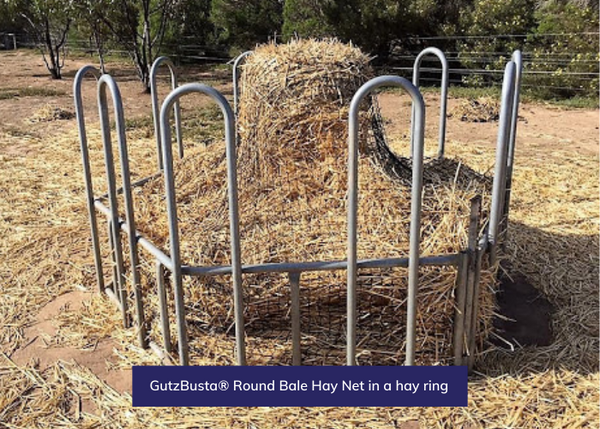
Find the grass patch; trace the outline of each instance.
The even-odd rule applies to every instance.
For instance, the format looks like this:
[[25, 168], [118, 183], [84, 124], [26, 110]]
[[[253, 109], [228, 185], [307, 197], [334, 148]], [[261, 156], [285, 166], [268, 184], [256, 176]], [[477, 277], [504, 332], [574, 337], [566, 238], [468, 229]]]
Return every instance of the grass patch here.
[[154, 128], [153, 120], [152, 116], [146, 115], [144, 116], [140, 116], [132, 118], [127, 118], [125, 121], [125, 126], [127, 130], [138, 130], [148, 128]]
[[[599, 107], [599, 101], [598, 97], [588, 96], [577, 96], [569, 98], [559, 99], [546, 99], [528, 88], [523, 88], [520, 95], [521, 102], [542, 104], [572, 109], [581, 109], [579, 108], [591, 109]], [[449, 91], [449, 98], [462, 99], [477, 99], [487, 97], [491, 97], [501, 100], [501, 87], [497, 86], [479, 88], [456, 86], [450, 86]], [[421, 87], [420, 90], [423, 94], [433, 93], [440, 94], [440, 87]], [[405, 92], [400, 88], [386, 88], [381, 92]]]
[[0, 100], [11, 99], [17, 97], [30, 97], [34, 96], [41, 97], [46, 97], [61, 96], [66, 95], [65, 91], [50, 88], [40, 87], [24, 87], [20, 88], [0, 88]]
[[[181, 114], [181, 120], [182, 132], [184, 141], [188, 141], [199, 142], [208, 145], [215, 141], [224, 140], [223, 117], [219, 107], [215, 105], [210, 105], [202, 108], [185, 109], [187, 110]], [[152, 115], [146, 115], [127, 119], [125, 122], [127, 131], [137, 131], [142, 132], [145, 137], [149, 138], [154, 136], [154, 125]], [[172, 138], [175, 140], [174, 120], [172, 118]], [[114, 121], [111, 121], [111, 128], [114, 128]]]
[[211, 105], [197, 110], [193, 116], [189, 116], [189, 112], [183, 115], [185, 118], [182, 122], [183, 139], [202, 143], [206, 145], [224, 139], [223, 117], [219, 107], [215, 105]]
[[599, 107], [599, 99], [594, 97], [576, 96], [571, 98], [565, 99], [555, 99], [544, 101], [545, 104], [549, 104], [551, 105], [558, 106], [570, 109], [595, 109]]

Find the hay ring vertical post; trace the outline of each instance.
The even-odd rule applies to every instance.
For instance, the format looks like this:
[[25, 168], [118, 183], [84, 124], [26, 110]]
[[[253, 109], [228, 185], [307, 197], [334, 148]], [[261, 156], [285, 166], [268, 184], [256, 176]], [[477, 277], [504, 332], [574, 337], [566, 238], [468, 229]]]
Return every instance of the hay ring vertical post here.
[[514, 62], [510, 60], [505, 68], [501, 99], [501, 108], [497, 141], [496, 157], [490, 214], [488, 233], [490, 247], [490, 261], [493, 265], [496, 261], [497, 246], [504, 212], [504, 201], [507, 185], [507, 179], [508, 149], [510, 136], [512, 113], [514, 109], [513, 103], [515, 94], [516, 66]]
[[229, 104], [220, 92], [208, 86], [195, 83], [181, 86], [170, 93], [165, 100], [161, 108], [160, 119], [162, 127], [162, 149], [164, 164], [165, 187], [169, 222], [169, 234], [171, 250], [172, 270], [175, 292], [175, 302], [179, 345], [180, 361], [182, 366], [189, 364], [187, 329], [186, 330], [182, 270], [174, 177], [173, 159], [171, 141], [171, 131], [168, 125], [170, 112], [174, 104], [184, 95], [194, 93], [200, 93], [210, 96], [219, 106], [224, 116], [227, 166], [231, 251], [231, 270], [233, 282], [237, 365], [246, 365], [243, 295], [242, 290], [242, 273], [240, 247], [237, 177], [237, 168], [235, 134], [235, 121], [234, 114]]
[[[513, 102], [512, 113], [510, 128], [510, 134], [508, 146], [506, 181], [506, 192], [504, 204], [504, 228], [505, 234], [508, 227], [508, 220], [509, 214], [513, 171], [516, 142], [517, 129], [521, 82], [523, 67], [522, 54], [520, 50], [516, 50], [512, 55], [512, 60], [516, 66], [515, 86]], [[504, 244], [507, 242], [504, 239]]]
[[118, 216], [117, 193], [110, 127], [109, 121], [106, 88], [110, 91], [116, 118], [116, 125], [122, 180], [122, 189], [125, 206], [126, 223], [128, 232], [132, 280], [138, 327], [138, 339], [141, 346], [145, 348], [147, 344], [145, 331], [142, 298], [140, 285], [139, 264], [139, 259], [133, 206], [128, 155], [125, 131], [125, 123], [121, 95], [118, 87], [111, 75], [103, 75], [98, 81], [98, 100], [100, 120], [103, 141], [111, 216], [111, 229], [117, 262], [117, 268], [120, 286], [119, 296], [125, 327], [128, 327], [126, 279], [123, 267], [123, 259], [120, 235], [120, 221]]
[[418, 89], [405, 78], [394, 76], [382, 76], [373, 79], [364, 84], [352, 98], [349, 115], [348, 192], [348, 218], [347, 281], [348, 285], [347, 300], [347, 365], [356, 365], [356, 325], [357, 239], [358, 183], [358, 155], [359, 109], [362, 100], [375, 89], [385, 86], [402, 87], [408, 92], [412, 100], [414, 109], [413, 127], [414, 131], [415, 151], [413, 158], [411, 201], [411, 212], [408, 273], [408, 289], [407, 310], [406, 365], [414, 365], [415, 355], [416, 319], [416, 297], [418, 285], [421, 205], [423, 182], [423, 166], [425, 106], [422, 96]]
[[239, 90], [239, 68], [243, 60], [247, 57], [253, 53], [253, 51], [246, 51], [238, 56], [234, 61], [233, 68], [233, 93], [234, 113], [237, 118], [238, 112]]
[[[152, 110], [156, 143], [157, 141], [157, 153], [159, 170], [163, 170], [163, 162], [161, 150], [161, 133], [159, 117], [159, 112], [160, 106], [158, 100], [157, 84], [156, 80], [159, 68], [163, 64], [167, 66], [170, 72], [171, 78], [171, 84], [172, 90], [176, 89], [178, 86], [177, 76], [175, 72], [173, 62], [167, 57], [162, 56], [156, 59], [153, 64], [150, 73], [150, 82], [152, 106]], [[179, 157], [183, 158], [184, 152], [183, 147], [181, 127], [181, 115], [179, 102], [176, 102], [174, 106], [175, 124]]]
[[[447, 108], [449, 77], [449, 68], [447, 60], [444, 54], [440, 49], [434, 47], [430, 47], [423, 50], [416, 58], [413, 69], [413, 85], [419, 89], [420, 72], [421, 64], [424, 57], [428, 55], [434, 55], [438, 57], [441, 63], [442, 67], [441, 94], [439, 127], [438, 150], [438, 158], [443, 158], [445, 150], [445, 142], [447, 117]], [[413, 108], [411, 130], [411, 157], [413, 152], [414, 120], [414, 106]]]
[[76, 75], [73, 84], [74, 99], [80, 144], [86, 195], [86, 200], [90, 224], [92, 243], [98, 288], [100, 292], [104, 291], [104, 278], [100, 248], [97, 217], [94, 205], [94, 196], [87, 138], [81, 88], [83, 80], [87, 75], [92, 75], [97, 81], [100, 77], [100, 73], [98, 69], [90, 65], [86, 65], [79, 70]]

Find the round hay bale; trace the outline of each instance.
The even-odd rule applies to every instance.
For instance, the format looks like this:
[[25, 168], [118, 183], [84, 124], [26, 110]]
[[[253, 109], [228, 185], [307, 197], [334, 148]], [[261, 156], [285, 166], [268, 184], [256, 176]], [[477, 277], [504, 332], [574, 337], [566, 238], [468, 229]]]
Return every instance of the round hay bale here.
[[[257, 48], [242, 68], [238, 126], [238, 164], [242, 263], [293, 262], [342, 260], [346, 258], [347, 126], [349, 104], [356, 91], [374, 75], [367, 56], [355, 47], [334, 41], [297, 40], [285, 45], [265, 45]], [[411, 160], [398, 158], [387, 148], [376, 99], [366, 101], [361, 118], [361, 147], [359, 165], [359, 258], [403, 257], [408, 256]], [[230, 263], [226, 172], [223, 145], [215, 144], [204, 150], [190, 151], [175, 167], [183, 263], [194, 265], [222, 265]], [[478, 194], [489, 195], [490, 182], [453, 159], [429, 163], [426, 169], [422, 219], [422, 256], [457, 253], [466, 247], [470, 199]], [[407, 269], [359, 270], [358, 301], [358, 362], [362, 364], [402, 364], [405, 344]], [[346, 312], [346, 271], [302, 273], [300, 286], [303, 363], [308, 364], [343, 364], [345, 353]], [[291, 364], [290, 290], [287, 277], [279, 274], [244, 275], [244, 292], [248, 364]], [[229, 276], [185, 280], [192, 363], [232, 363], [234, 354], [232, 289]], [[417, 360], [418, 364], [451, 363], [456, 273], [455, 267], [422, 267], [418, 294]], [[161, 246], [169, 246], [162, 178], [148, 182], [136, 195], [138, 228]], [[494, 274], [486, 268], [481, 277], [479, 345], [488, 333], [493, 309]]]

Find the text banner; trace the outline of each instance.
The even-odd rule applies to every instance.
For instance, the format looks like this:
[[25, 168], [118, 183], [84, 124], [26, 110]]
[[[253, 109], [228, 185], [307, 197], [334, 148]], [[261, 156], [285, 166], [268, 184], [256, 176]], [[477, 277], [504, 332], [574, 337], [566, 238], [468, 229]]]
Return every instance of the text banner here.
[[467, 406], [468, 395], [467, 382], [467, 367], [461, 366], [446, 367], [392, 366], [268, 366], [212, 366], [190, 367], [169, 366], [164, 367], [135, 366], [133, 370], [133, 406], [437, 406]]

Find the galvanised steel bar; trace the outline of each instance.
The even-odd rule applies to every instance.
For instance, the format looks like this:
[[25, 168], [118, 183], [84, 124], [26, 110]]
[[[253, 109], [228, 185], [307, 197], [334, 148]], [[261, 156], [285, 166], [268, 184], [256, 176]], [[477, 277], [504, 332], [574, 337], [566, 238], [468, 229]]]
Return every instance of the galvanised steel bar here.
[[479, 321], [478, 322], [479, 306], [480, 281], [483, 257], [484, 255], [485, 249], [481, 248], [477, 248], [477, 256], [475, 269], [475, 273], [473, 295], [473, 302], [471, 326], [470, 341], [468, 347], [471, 352], [468, 358], [467, 363], [470, 372], [474, 364], [475, 358], [476, 335]]
[[182, 268], [180, 250], [172, 151], [171, 144], [171, 131], [168, 125], [170, 112], [174, 103], [184, 95], [192, 93], [201, 93], [212, 97], [220, 107], [224, 116], [227, 166], [228, 172], [228, 193], [229, 205], [232, 273], [233, 281], [237, 355], [237, 365], [245, 365], [246, 361], [245, 348], [245, 331], [244, 326], [241, 259], [240, 249], [236, 152], [235, 131], [235, 117], [229, 104], [220, 92], [206, 85], [191, 83], [179, 87], [170, 93], [163, 103], [160, 115], [162, 135], [165, 184], [168, 210], [169, 225], [173, 279], [175, 292], [175, 301], [177, 322], [178, 326], [180, 361], [182, 365], [187, 365], [189, 361], [187, 332], [185, 322], [185, 313], [182, 278]]
[[[159, 170], [163, 170], [163, 164], [161, 144], [161, 125], [159, 119], [159, 113], [160, 105], [158, 101], [158, 92], [156, 79], [160, 65], [166, 65], [170, 71], [171, 79], [171, 84], [172, 90], [176, 89], [178, 85], [177, 77], [173, 62], [167, 57], [161, 56], [154, 61], [150, 71], [150, 82], [151, 92], [152, 110], [155, 134], [155, 138], [157, 145], [157, 153]], [[184, 153], [181, 128], [181, 115], [179, 102], [176, 102], [174, 106], [175, 126], [179, 157], [183, 159]]]
[[104, 289], [104, 279], [97, 221], [94, 205], [94, 196], [87, 138], [81, 90], [83, 80], [87, 75], [91, 75], [97, 80], [101, 73], [94, 67], [90, 65], [86, 65], [79, 70], [76, 75], [73, 84], [74, 102], [78, 128], [86, 194], [86, 200], [90, 225], [93, 251], [98, 289], [101, 293]]
[[512, 180], [516, 141], [520, 96], [521, 82], [523, 66], [522, 54], [520, 50], [516, 50], [512, 55], [512, 60], [516, 66], [515, 86], [511, 122], [507, 161], [506, 184], [506, 191], [504, 205], [504, 221], [503, 228], [506, 233], [508, 226], [508, 222], [512, 184]]
[[[164, 266], [168, 270], [172, 271], [173, 264], [172, 259], [159, 249], [143, 235], [136, 231], [135, 234], [136, 239], [139, 245], [146, 250]], [[109, 208], [100, 201], [96, 200], [94, 204], [96, 208], [110, 220], [112, 214]], [[118, 222], [119, 228], [129, 234], [130, 229], [124, 219], [118, 218]], [[109, 233], [111, 237], [113, 236]]]
[[454, 364], [458, 366], [463, 365], [464, 343], [465, 343], [464, 334], [464, 327], [466, 307], [466, 294], [468, 262], [468, 255], [465, 253], [461, 253], [458, 268], [455, 292], [456, 305], [454, 323], [453, 339], [454, 359]]
[[515, 62], [511, 61], [506, 65], [502, 90], [501, 107], [497, 143], [494, 176], [488, 233], [489, 241], [491, 246], [490, 251], [490, 260], [493, 265], [496, 259], [496, 249], [498, 242], [498, 236], [502, 218], [504, 211], [503, 203], [506, 189], [506, 175], [508, 151], [508, 147], [515, 89], [516, 67]]
[[115, 248], [114, 239], [114, 234], [112, 226], [111, 218], [112, 214], [108, 208], [109, 214], [107, 217], [107, 227], [108, 239], [110, 251], [110, 256], [112, 263], [112, 286], [117, 292], [119, 289], [119, 279], [117, 271], [117, 264]]
[[[158, 172], [156, 173], [145, 177], [135, 181], [131, 183], [131, 189], [142, 186], [149, 181], [158, 177], [162, 175], [162, 172]], [[97, 197], [96, 196], [96, 200], [103, 200], [108, 198], [108, 192]], [[117, 195], [121, 195], [123, 193], [123, 189], [124, 188], [120, 187], [116, 189]]]
[[167, 296], [165, 284], [165, 274], [163, 265], [158, 261], [156, 261], [156, 273], [157, 291], [159, 299], [159, 305], [161, 325], [161, 329], [163, 337], [163, 346], [167, 353], [171, 351], [170, 324], [168, 314]]
[[[242, 265], [242, 273], [246, 274], [269, 273], [280, 273], [345, 270], [348, 269], [348, 261], [331, 261], [329, 262], [310, 262], [288, 263], [270, 263], [250, 265]], [[386, 258], [382, 259], [373, 259], [357, 260], [357, 268], [391, 268], [395, 267], [408, 268], [409, 264], [409, 258]], [[232, 266], [211, 266], [201, 267], [184, 265], [182, 268], [182, 274], [193, 276], [209, 276], [228, 275], [232, 273]], [[450, 255], [423, 257], [419, 258], [419, 266], [453, 266], [458, 264], [460, 254], [452, 254]]]
[[[103, 75], [98, 82], [98, 101], [100, 121], [104, 151], [104, 155], [108, 188], [110, 210], [111, 214], [110, 221], [111, 225], [110, 229], [117, 273], [117, 281], [115, 285], [115, 291], [118, 291], [122, 314], [124, 327], [129, 327], [127, 304], [126, 282], [124, 269], [121, 238], [118, 216], [118, 205], [117, 200], [115, 170], [107, 103], [106, 91], [105, 88], [111, 82], [114, 84], [109, 86], [115, 107], [115, 110], [118, 110], [116, 99], [120, 102], [120, 96], [112, 78], [108, 75]], [[117, 129], [119, 141], [124, 138], [124, 123], [117, 114]]]
[[[147, 348], [147, 343], [139, 269], [139, 258], [135, 233], [135, 223], [128, 153], [125, 131], [125, 124], [122, 101], [119, 88], [113, 78], [109, 75], [104, 75], [98, 80], [99, 104], [104, 116], [103, 120], [108, 118], [107, 107], [106, 88], [110, 90], [116, 118], [117, 139], [118, 143], [123, 193], [127, 226], [129, 230], [129, 248], [131, 268], [131, 274], [138, 329], [138, 342], [142, 348]], [[126, 287], [125, 278], [123, 278], [123, 295], [126, 300]], [[110, 144], [110, 130], [108, 130], [108, 140], [104, 142]], [[107, 123], [103, 123], [103, 136], [107, 135], [104, 128]], [[113, 188], [113, 192], [116, 200], [116, 188]], [[119, 228], [114, 229], [120, 234]]]
[[481, 197], [478, 196], [471, 199], [471, 204], [469, 222], [468, 238], [467, 255], [468, 259], [467, 268], [467, 279], [464, 333], [466, 334], [465, 344], [468, 357], [473, 355], [473, 351], [470, 347], [473, 342], [471, 336], [474, 333], [473, 324], [477, 322], [473, 315], [475, 295], [475, 290], [477, 286], [477, 265], [479, 257], [478, 246], [477, 247], [481, 212]]
[[301, 365], [301, 325], [300, 302], [300, 294], [299, 285], [301, 273], [299, 272], [290, 272], [289, 276], [291, 292], [291, 313], [292, 335], [292, 363], [295, 367]]
[[[420, 73], [421, 65], [423, 58], [428, 55], [434, 55], [438, 57], [442, 66], [441, 92], [440, 107], [439, 129], [438, 148], [438, 158], [443, 158], [445, 150], [445, 143], [447, 116], [448, 87], [449, 85], [449, 66], [446, 58], [444, 54], [440, 49], [433, 47], [429, 47], [420, 52], [415, 61], [413, 68], [413, 85], [419, 88]], [[414, 119], [414, 105], [412, 111], [411, 134], [411, 157], [413, 153]]]
[[239, 91], [239, 67], [244, 59], [248, 56], [254, 52], [252, 51], [246, 51], [238, 56], [235, 60], [233, 66], [233, 94], [234, 112], [237, 119], [238, 113]]
[[395, 76], [381, 76], [371, 80], [363, 85], [354, 96], [351, 102], [349, 117], [349, 135], [348, 182], [348, 240], [347, 259], [348, 263], [347, 320], [347, 365], [356, 365], [356, 326], [357, 320], [356, 301], [357, 263], [357, 220], [358, 198], [358, 153], [359, 111], [362, 100], [375, 89], [385, 86], [403, 87], [409, 94], [415, 107], [414, 131], [414, 149], [412, 182], [408, 282], [406, 354], [406, 365], [414, 365], [416, 328], [416, 298], [419, 276], [419, 256], [422, 190], [423, 186], [423, 157], [425, 113], [425, 106], [422, 95], [416, 87], [409, 80]]

